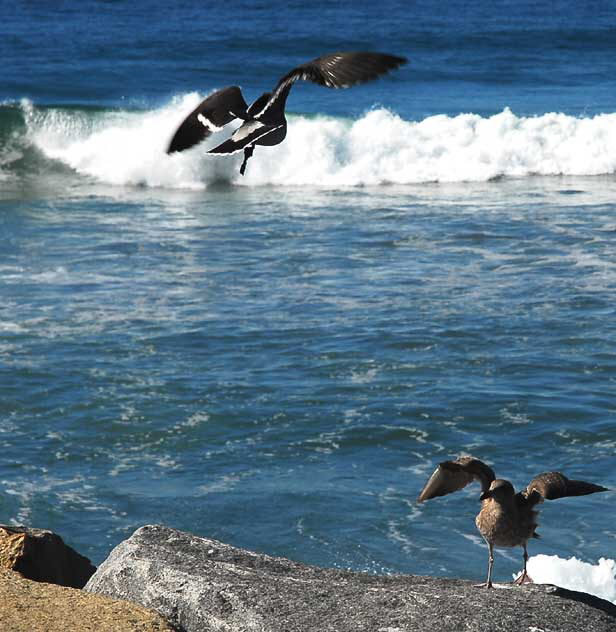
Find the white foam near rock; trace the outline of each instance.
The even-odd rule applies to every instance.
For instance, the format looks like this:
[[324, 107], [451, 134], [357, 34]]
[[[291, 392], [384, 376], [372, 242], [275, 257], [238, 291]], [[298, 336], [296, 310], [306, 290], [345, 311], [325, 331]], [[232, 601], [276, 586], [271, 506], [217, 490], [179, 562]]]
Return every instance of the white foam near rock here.
[[527, 567], [530, 576], [536, 584], [553, 584], [568, 589], [588, 593], [616, 604], [616, 559], [600, 558], [596, 565], [584, 562], [574, 557], [564, 559], [554, 555], [540, 554], [529, 558]]

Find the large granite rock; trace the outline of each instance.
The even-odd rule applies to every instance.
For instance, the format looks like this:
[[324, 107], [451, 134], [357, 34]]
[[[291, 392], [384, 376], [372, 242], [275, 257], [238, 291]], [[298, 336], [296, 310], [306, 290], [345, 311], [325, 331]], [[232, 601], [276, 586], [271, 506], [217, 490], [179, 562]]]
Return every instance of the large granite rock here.
[[174, 632], [173, 628], [159, 615], [133, 603], [87, 593], [82, 590], [26, 580], [14, 571], [0, 569], [0, 631], [5, 632]]
[[411, 632], [472, 630], [478, 632], [540, 632], [614, 632], [616, 628], [616, 606], [599, 598], [546, 585], [528, 585], [487, 590], [476, 587], [469, 581], [412, 576], [380, 576], [311, 567], [288, 560], [255, 553], [160, 526], [144, 526], [115, 548], [88, 583], [85, 590], [134, 601], [156, 610], [183, 632], [364, 632]]
[[41, 582], [51, 583], [74, 588], [82, 588], [96, 569], [88, 559], [64, 543], [61, 537], [52, 532], [47, 530], [16, 526], [10, 526], [0, 525], [0, 568], [17, 571], [25, 578]]

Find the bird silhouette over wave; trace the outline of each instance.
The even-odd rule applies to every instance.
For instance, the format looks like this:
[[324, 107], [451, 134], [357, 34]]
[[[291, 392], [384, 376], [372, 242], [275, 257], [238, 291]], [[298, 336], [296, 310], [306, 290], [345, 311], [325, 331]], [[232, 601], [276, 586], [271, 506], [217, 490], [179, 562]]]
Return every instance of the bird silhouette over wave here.
[[300, 65], [290, 71], [281, 78], [272, 92], [264, 93], [248, 107], [239, 86], [230, 86], [214, 92], [199, 104], [181, 123], [170, 142], [166, 153], [181, 152], [199, 143], [216, 131], [222, 130], [224, 126], [236, 119], [244, 121], [228, 139], [208, 152], [212, 154], [231, 154], [244, 150], [244, 157], [239, 173], [244, 174], [247, 162], [253, 153], [255, 145], [272, 146], [281, 143], [286, 136], [287, 124], [285, 113], [286, 100], [293, 84], [299, 80], [306, 80], [330, 88], [345, 88], [374, 79], [406, 63], [406, 58], [389, 54], [370, 52], [340, 52], [325, 55]]

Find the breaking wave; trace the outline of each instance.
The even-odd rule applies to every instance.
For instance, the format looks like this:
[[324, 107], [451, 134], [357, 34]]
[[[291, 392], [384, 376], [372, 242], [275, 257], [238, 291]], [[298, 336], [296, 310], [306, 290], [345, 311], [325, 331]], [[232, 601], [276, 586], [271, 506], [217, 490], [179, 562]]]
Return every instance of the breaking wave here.
[[269, 185], [350, 186], [439, 182], [480, 182], [502, 177], [566, 175], [585, 176], [611, 174], [616, 171], [616, 112], [589, 117], [576, 117], [560, 113], [549, 113], [528, 117], [518, 116], [508, 109], [489, 117], [468, 113], [455, 116], [437, 115], [418, 121], [409, 121], [386, 109], [375, 109], [354, 120], [318, 116], [312, 117], [289, 115], [288, 137], [281, 145], [271, 148], [257, 147], [244, 178], [238, 172], [242, 154], [224, 157], [207, 155], [206, 151], [229, 135], [226, 130], [213, 135], [207, 142], [181, 154], [167, 155], [165, 149], [177, 125], [205, 95], [191, 93], [174, 99], [164, 106], [147, 111], [99, 110], [72, 108], [38, 108], [26, 100], [17, 106], [4, 104], [0, 109], [0, 130], [9, 110], [13, 121], [16, 108], [22, 114], [21, 135], [16, 128], [3, 134], [5, 147], [0, 156], [0, 171], [25, 147], [32, 147], [47, 160], [58, 161], [79, 174], [107, 184], [190, 189], [201, 189], [220, 181], [249, 186]]

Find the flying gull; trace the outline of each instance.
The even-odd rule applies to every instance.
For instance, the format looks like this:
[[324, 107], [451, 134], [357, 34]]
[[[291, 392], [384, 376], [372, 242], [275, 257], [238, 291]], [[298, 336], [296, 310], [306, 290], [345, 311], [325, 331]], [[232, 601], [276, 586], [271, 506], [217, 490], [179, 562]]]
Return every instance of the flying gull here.
[[493, 547], [522, 546], [524, 551], [524, 566], [522, 574], [513, 583], [520, 584], [532, 581], [527, 572], [527, 540], [540, 537], [535, 531], [538, 512], [533, 507], [547, 499], [551, 500], [568, 496], [578, 496], [609, 490], [602, 486], [582, 481], [571, 480], [559, 472], [552, 471], [540, 474], [533, 479], [524, 490], [516, 493], [510, 481], [496, 478], [493, 469], [474, 457], [466, 456], [453, 461], [445, 461], [440, 463], [422, 490], [417, 500], [421, 502], [459, 490], [474, 481], [478, 481], [483, 489], [480, 498], [482, 502], [480, 511], [475, 520], [476, 526], [488, 545], [489, 553], [488, 573], [485, 587], [492, 588]]
[[183, 151], [197, 144], [235, 119], [242, 119], [242, 123], [233, 133], [230, 138], [208, 152], [214, 154], [231, 154], [244, 150], [244, 159], [239, 172], [244, 175], [247, 161], [252, 155], [256, 145], [272, 146], [281, 143], [286, 136], [287, 124], [284, 111], [287, 97], [293, 84], [299, 80], [307, 80], [331, 88], [345, 88], [371, 80], [407, 62], [405, 58], [389, 54], [368, 52], [341, 52], [322, 56], [300, 65], [289, 72], [280, 79], [273, 91], [262, 94], [252, 105], [248, 106], [238, 86], [230, 86], [216, 91], [199, 104], [182, 122], [173, 137], [167, 150], [168, 154]]

